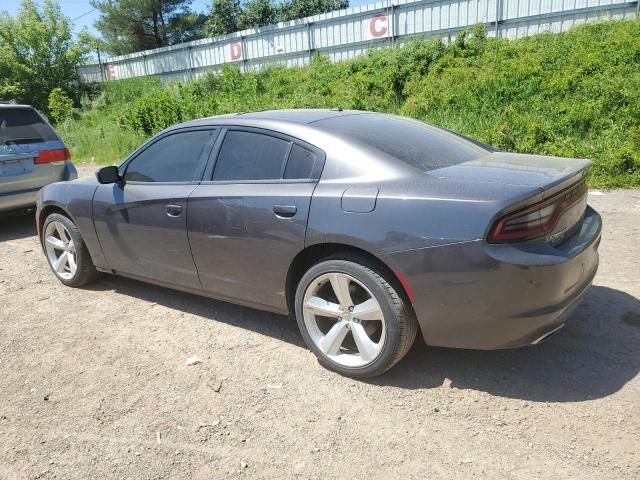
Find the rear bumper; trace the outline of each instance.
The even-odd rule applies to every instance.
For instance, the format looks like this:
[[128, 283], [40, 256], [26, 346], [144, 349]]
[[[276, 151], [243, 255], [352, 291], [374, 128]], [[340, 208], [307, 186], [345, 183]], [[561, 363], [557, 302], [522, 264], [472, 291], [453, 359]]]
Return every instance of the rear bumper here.
[[481, 240], [425, 249], [385, 254], [382, 258], [395, 270], [403, 274], [415, 296], [414, 307], [425, 342], [431, 345], [461, 348], [486, 349], [510, 348], [536, 343], [561, 326], [580, 301], [594, 278], [599, 262], [597, 250], [601, 234], [602, 222], [598, 213], [588, 207], [581, 229], [567, 241], [555, 247], [540, 243], [491, 245]]
[[36, 202], [37, 194], [41, 187], [35, 189], [7, 194], [0, 195], [0, 212], [4, 212], [26, 208], [35, 206]]
[[[35, 187], [25, 188], [5, 193], [0, 193], [0, 212], [4, 212], [32, 207], [36, 205], [37, 194], [41, 188], [51, 183], [62, 181], [75, 180], [78, 176], [77, 171], [74, 165], [68, 160], [64, 165], [57, 166], [55, 165], [44, 165], [39, 167], [46, 168], [46, 174], [41, 178], [35, 177], [33, 183], [35, 183]], [[11, 183], [6, 183], [5, 188], [11, 187]]]

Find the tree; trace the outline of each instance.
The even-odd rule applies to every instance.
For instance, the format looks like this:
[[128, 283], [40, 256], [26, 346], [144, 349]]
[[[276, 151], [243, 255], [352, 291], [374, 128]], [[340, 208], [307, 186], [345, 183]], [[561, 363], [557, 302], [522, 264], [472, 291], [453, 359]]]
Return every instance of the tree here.
[[279, 19], [280, 12], [278, 6], [271, 0], [249, 0], [244, 3], [242, 10], [239, 16], [239, 25], [240, 29], [247, 29], [277, 23]]
[[349, 0], [283, 0], [279, 4], [274, 0], [246, 0], [241, 5], [241, 0], [214, 0], [206, 24], [206, 32], [208, 36], [225, 35], [243, 29], [258, 27], [283, 21], [287, 21], [349, 7]]
[[349, 0], [284, 0], [281, 7], [280, 21], [287, 21], [342, 9], [348, 8], [349, 4]]
[[199, 39], [205, 37], [205, 26], [207, 18], [206, 14], [191, 12], [185, 12], [171, 17], [167, 27], [167, 35], [168, 43], [172, 45]]
[[240, 0], [213, 0], [211, 11], [206, 22], [206, 32], [208, 36], [215, 36], [228, 34], [239, 30], [241, 9], [240, 4]]
[[57, 87], [65, 94], [74, 97], [77, 90], [77, 80], [76, 67], [85, 60], [87, 49], [82, 42], [73, 40], [69, 19], [62, 14], [58, 3], [53, 0], [45, 0], [41, 9], [33, 0], [24, 0], [15, 18], [0, 12], [0, 99], [15, 99], [22, 102], [32, 104], [38, 108], [47, 111], [49, 94]]
[[103, 38], [105, 51], [117, 55], [166, 46], [198, 38], [203, 34], [203, 25], [204, 19], [188, 11], [192, 0], [92, 0], [91, 4], [102, 14], [95, 24]]

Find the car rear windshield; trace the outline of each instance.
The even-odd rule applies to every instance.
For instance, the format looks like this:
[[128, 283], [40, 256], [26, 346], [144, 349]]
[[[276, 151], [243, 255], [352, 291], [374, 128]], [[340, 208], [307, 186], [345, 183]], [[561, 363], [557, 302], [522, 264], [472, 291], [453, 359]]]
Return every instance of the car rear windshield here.
[[59, 138], [52, 129], [35, 110], [28, 108], [12, 108], [0, 107], [0, 144], [19, 144], [38, 143], [48, 141], [55, 141]]
[[489, 146], [452, 132], [417, 121], [393, 116], [370, 114], [357, 114], [335, 117], [315, 122], [314, 126], [339, 136], [347, 140], [354, 140], [370, 146], [394, 157], [399, 160], [424, 172], [455, 165], [481, 157], [496, 150]]

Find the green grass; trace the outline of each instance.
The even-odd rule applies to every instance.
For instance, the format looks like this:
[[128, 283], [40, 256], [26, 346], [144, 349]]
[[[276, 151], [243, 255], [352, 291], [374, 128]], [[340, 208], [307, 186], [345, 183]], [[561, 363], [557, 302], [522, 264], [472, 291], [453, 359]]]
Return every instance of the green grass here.
[[337, 107], [397, 113], [434, 123], [489, 143], [503, 150], [593, 159], [589, 183], [594, 187], [640, 187], [640, 19], [587, 24], [562, 34], [543, 34], [514, 41], [487, 39], [482, 28], [475, 28], [447, 46], [436, 40], [422, 40], [411, 42], [403, 47], [378, 50], [351, 61], [333, 64], [318, 56], [309, 67], [292, 69], [274, 68], [258, 73], [241, 74], [235, 67], [226, 67], [220, 76], [211, 75], [189, 83], [162, 86], [156, 77], [109, 82], [98, 97], [84, 103], [84, 109], [58, 128], [78, 162], [116, 163], [152, 134], [174, 123], [208, 115], [273, 108], [320, 108]]

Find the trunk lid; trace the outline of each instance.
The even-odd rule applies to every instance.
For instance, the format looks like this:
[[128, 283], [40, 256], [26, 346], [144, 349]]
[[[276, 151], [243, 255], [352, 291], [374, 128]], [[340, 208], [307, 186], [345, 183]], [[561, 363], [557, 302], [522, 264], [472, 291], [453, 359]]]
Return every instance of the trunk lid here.
[[36, 189], [54, 181], [60, 180], [60, 173], [63, 167], [47, 165], [37, 165], [35, 161], [41, 151], [60, 149], [64, 148], [64, 144], [43, 117], [33, 107], [8, 104], [0, 104], [0, 195], [16, 193]]
[[557, 245], [569, 238], [577, 231], [583, 220], [587, 205], [587, 195], [586, 176], [590, 161], [583, 159], [566, 158], [496, 152], [471, 161], [428, 172], [437, 178], [476, 183], [486, 183], [531, 188], [531, 193], [518, 202], [509, 205], [497, 212], [490, 226], [488, 237], [489, 241], [495, 243], [527, 241], [536, 238], [542, 238], [551, 245]]
[[589, 160], [581, 159], [510, 153], [504, 152], [494, 152], [476, 159], [456, 165], [428, 172], [427, 174], [440, 178], [470, 181], [475, 182], [485, 182], [536, 188], [545, 191], [585, 173], [590, 164]]

